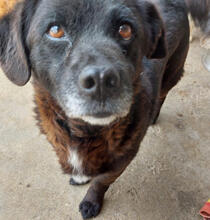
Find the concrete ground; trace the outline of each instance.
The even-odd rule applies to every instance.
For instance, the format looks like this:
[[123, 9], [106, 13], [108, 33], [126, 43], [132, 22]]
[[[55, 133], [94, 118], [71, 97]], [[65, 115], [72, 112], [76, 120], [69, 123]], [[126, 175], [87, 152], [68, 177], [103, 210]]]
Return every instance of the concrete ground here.
[[[210, 73], [203, 68], [200, 61], [204, 51], [199, 46], [198, 42], [193, 42], [185, 68], [185, 75], [179, 84], [171, 91], [163, 108], [157, 125], [150, 128], [143, 142], [136, 158], [123, 174], [110, 188], [106, 195], [103, 209], [97, 220], [197, 220], [201, 219], [198, 214], [199, 210], [210, 196]], [[81, 219], [78, 206], [89, 186], [75, 187], [68, 185], [69, 176], [62, 174], [54, 152], [44, 136], [40, 134], [33, 116], [33, 92], [31, 83], [20, 89], [8, 81], [4, 75], [0, 72], [0, 205], [0, 220], [77, 220]]]

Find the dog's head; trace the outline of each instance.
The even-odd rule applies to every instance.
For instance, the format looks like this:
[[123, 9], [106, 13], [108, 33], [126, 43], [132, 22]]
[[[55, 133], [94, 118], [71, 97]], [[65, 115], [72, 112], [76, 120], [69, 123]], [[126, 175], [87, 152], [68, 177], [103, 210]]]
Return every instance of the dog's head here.
[[142, 58], [145, 56], [150, 59], [155, 58], [163, 58], [166, 54], [164, 38], [164, 30], [162, 21], [156, 9], [152, 4], [139, 0], [120, 0], [116, 1], [110, 0], [105, 1], [95, 0], [25, 0], [17, 5], [14, 10], [0, 21], [0, 59], [1, 65], [5, 73], [11, 81], [18, 85], [23, 85], [27, 83], [32, 72], [33, 77], [54, 97], [69, 118], [77, 118], [93, 124], [109, 124], [117, 118], [123, 117], [127, 115], [131, 107], [136, 81], [140, 80], [140, 74], [142, 71]]

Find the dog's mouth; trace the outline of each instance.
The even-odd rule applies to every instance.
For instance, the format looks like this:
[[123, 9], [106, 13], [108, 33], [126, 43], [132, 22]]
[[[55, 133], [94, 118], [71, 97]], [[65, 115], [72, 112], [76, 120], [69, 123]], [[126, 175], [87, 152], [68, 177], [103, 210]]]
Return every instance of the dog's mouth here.
[[92, 115], [88, 115], [91, 117], [93, 117], [97, 119], [101, 119], [108, 118], [114, 115], [110, 112], [102, 111], [104, 112], [99, 112]]
[[80, 93], [72, 92], [76, 89], [70, 89], [60, 90], [61, 93], [57, 95], [58, 102], [64, 111], [67, 117], [74, 119], [78, 119], [83, 121], [91, 125], [97, 125], [102, 126], [109, 125], [114, 122], [118, 120], [127, 116], [130, 111], [133, 95], [132, 88], [126, 88], [116, 97], [106, 97], [106, 100], [100, 100], [89, 98], [84, 97], [79, 94]]
[[97, 108], [96, 105], [94, 109], [92, 106], [92, 105], [83, 106], [84, 108], [79, 109], [82, 110], [81, 114], [72, 114], [68, 115], [72, 118], [83, 120], [85, 122], [91, 125], [93, 125], [104, 126], [109, 125], [127, 116], [130, 110], [130, 106], [129, 104], [125, 106], [121, 107], [119, 102], [119, 104], [116, 103], [116, 105], [111, 105], [110, 108]]
[[[65, 103], [65, 105], [62, 105], [64, 110], [66, 114], [69, 118], [81, 120], [91, 125], [102, 126], [106, 126], [118, 121], [118, 120], [123, 118], [127, 116], [130, 111], [131, 103], [132, 102], [119, 102], [115, 101], [115, 103], [112, 103], [108, 102], [107, 106], [104, 106], [103, 108], [95, 103], [94, 104], [87, 102], [82, 102], [82, 100], [76, 99], [70, 99], [71, 101]], [[71, 103], [68, 105], [66, 104]]]
[[119, 119], [120, 118], [116, 115], [110, 115], [105, 117], [86, 116], [82, 116], [78, 119], [82, 120], [87, 123], [93, 125], [100, 126], [104, 126], [109, 125], [113, 123]]

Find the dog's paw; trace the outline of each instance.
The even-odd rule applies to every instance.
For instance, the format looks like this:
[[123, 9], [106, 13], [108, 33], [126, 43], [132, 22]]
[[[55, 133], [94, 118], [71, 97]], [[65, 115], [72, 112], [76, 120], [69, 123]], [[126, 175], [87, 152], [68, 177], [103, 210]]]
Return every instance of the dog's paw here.
[[70, 178], [69, 183], [71, 185], [77, 186], [80, 185], [80, 184], [76, 182], [73, 178]]
[[95, 203], [88, 201], [84, 201], [80, 203], [79, 210], [81, 212], [83, 219], [88, 219], [94, 217], [96, 217], [99, 213], [101, 209], [101, 205], [99, 203]]

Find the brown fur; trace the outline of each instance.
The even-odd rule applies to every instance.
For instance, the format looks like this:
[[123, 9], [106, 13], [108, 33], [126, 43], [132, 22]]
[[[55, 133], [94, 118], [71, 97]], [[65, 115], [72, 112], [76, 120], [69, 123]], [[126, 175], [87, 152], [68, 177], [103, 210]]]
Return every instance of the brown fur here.
[[0, 0], [0, 18], [6, 15], [12, 10], [13, 10], [17, 3], [21, 2], [23, 0]]
[[[80, 156], [83, 160], [83, 164], [84, 174], [90, 176], [95, 176], [101, 173], [107, 172], [113, 168], [113, 164], [121, 158], [131, 155], [132, 159], [138, 149], [140, 140], [144, 135], [149, 122], [149, 112], [147, 109], [150, 104], [147, 97], [143, 98], [138, 96], [145, 96], [144, 91], [136, 97], [142, 102], [139, 102], [139, 106], [135, 106], [135, 110], [138, 109], [138, 112], [131, 112], [126, 118], [119, 122], [104, 128], [100, 127], [91, 127], [81, 121], [68, 119], [47, 91], [42, 88], [39, 83], [34, 82], [35, 92], [35, 101], [37, 105], [36, 112], [42, 132], [46, 134], [48, 139], [53, 146], [59, 158], [59, 161], [65, 173], [70, 173], [74, 172], [68, 162], [69, 152], [72, 148], [76, 147]], [[144, 113], [144, 119], [139, 117]], [[136, 122], [132, 122], [134, 117]]]

